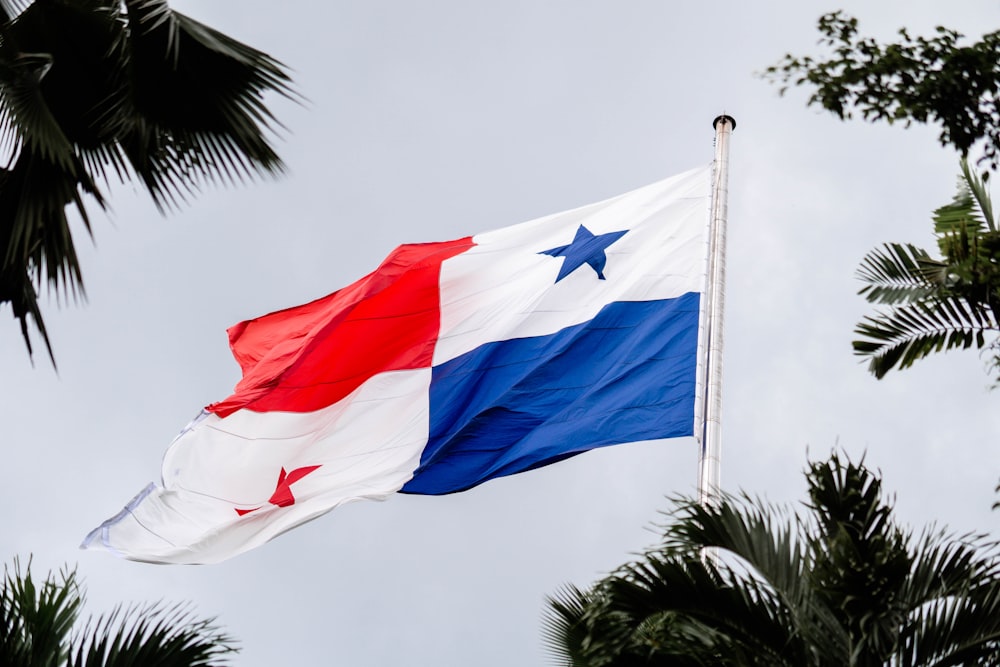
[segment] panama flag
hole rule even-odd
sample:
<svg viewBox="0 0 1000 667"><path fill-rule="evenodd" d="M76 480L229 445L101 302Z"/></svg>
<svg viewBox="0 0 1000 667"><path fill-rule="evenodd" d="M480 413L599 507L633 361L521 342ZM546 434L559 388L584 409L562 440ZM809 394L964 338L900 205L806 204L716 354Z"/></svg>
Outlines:
<svg viewBox="0 0 1000 667"><path fill-rule="evenodd" d="M468 489L488 480L540 467L600 446L694 435L700 312L707 264L710 168L696 169L602 202L455 241L398 246L371 275L316 301L238 324L229 330L230 346L243 374L232 395L208 407L172 441L163 459L160 484L150 484L120 512L87 535L83 548L105 548L128 559L167 563L212 563L237 555L351 500L384 499L393 493L446 494Z"/></svg>

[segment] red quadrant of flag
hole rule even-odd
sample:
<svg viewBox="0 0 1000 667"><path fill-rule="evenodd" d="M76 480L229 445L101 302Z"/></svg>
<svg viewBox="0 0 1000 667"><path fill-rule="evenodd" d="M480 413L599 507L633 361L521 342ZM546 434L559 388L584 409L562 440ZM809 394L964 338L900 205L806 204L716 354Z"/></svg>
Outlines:
<svg viewBox="0 0 1000 667"><path fill-rule="evenodd" d="M439 279L441 263L473 246L469 237L454 241L400 246L373 272L348 287L310 303L237 324L228 330L231 349L244 375L231 396L206 408L222 418L242 408L258 411L310 412L332 404L349 395L368 379L380 372L430 367L440 324Z"/></svg>

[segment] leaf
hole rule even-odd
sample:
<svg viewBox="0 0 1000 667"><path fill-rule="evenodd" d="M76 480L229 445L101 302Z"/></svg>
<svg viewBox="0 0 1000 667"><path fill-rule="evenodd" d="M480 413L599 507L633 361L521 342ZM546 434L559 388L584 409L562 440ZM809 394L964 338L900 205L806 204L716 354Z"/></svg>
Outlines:
<svg viewBox="0 0 1000 667"><path fill-rule="evenodd" d="M859 291L870 303L896 304L913 302L930 296L940 289L945 266L942 262L933 260L926 251L910 244L890 243L869 253L863 259L857 274L860 279L868 284Z"/></svg>
<svg viewBox="0 0 1000 667"><path fill-rule="evenodd" d="M995 665L1000 657L1000 545L981 537L949 534L929 527L916 542L894 522L892 505L884 499L881 478L865 466L833 454L828 461L811 463L806 475L810 493L806 513L789 515L783 508L746 497L725 496L714 506L702 507L693 499L675 498L662 543L598 581L586 592L569 585L548 600L545 639L559 664L587 667L671 665L838 667L844 665ZM719 559L703 557L706 544L722 550Z"/></svg>
<svg viewBox="0 0 1000 667"><path fill-rule="evenodd" d="M123 120L119 131L122 147L130 163L159 206L179 203L207 182L239 182L256 173L279 173L284 167L265 135L277 121L264 103L264 94L271 91L288 98L295 98L283 66L273 58L168 8L163 0L127 0L128 24L127 38L129 97L117 111Z"/></svg>
<svg viewBox="0 0 1000 667"><path fill-rule="evenodd" d="M273 58L170 9L163 0L130 0L122 4L108 0L35 0L0 0L0 147L13 161L0 175L0 304L11 303L30 355L29 321L35 325L52 357L52 350L37 298L44 284L60 296L82 296L84 283L65 209L75 206L88 232L90 224L84 200L91 197L102 208L107 205L96 183L137 177L161 210L185 201L207 183L229 183L281 172L283 166L269 139L277 123L264 99L273 93L297 100L284 66Z"/></svg>
<svg viewBox="0 0 1000 667"><path fill-rule="evenodd" d="M977 334L985 330L995 330L995 326L984 306L966 303L959 298L939 301L924 301L877 314L873 317L866 316L854 331L864 339L852 342L856 354L871 357L869 369L877 378L882 378L892 368L906 369L916 361L936 352L958 348L967 349L977 342Z"/></svg>
<svg viewBox="0 0 1000 667"><path fill-rule="evenodd" d="M166 607L158 604L140 606L121 607L88 623L82 634L82 639L68 662L68 667L87 667L94 664L103 667L159 666L200 667L225 664L228 655L238 651L232 639L218 629L213 619L196 619L185 604Z"/></svg>

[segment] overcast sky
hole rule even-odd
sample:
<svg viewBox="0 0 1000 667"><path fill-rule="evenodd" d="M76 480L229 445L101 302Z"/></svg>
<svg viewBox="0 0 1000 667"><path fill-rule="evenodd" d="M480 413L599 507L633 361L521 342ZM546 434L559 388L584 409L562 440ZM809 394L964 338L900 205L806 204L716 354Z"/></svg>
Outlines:
<svg viewBox="0 0 1000 667"><path fill-rule="evenodd" d="M953 197L958 157L937 144L936 130L847 124L805 106L804 90L783 97L755 75L787 53L816 52L816 18L840 6L860 17L862 31L887 39L902 25L924 35L941 23L976 37L999 26L993 0L848 2L778 1L767 3L645 0L361 1L278 3L256 0L176 1L173 7L277 57L290 67L307 104L273 103L287 130L276 145L290 168L282 179L210 191L167 218L130 186L115 188L110 216L94 215L94 243L79 235L88 303L44 304L59 374L40 353L31 366L9 307L0 308L0 409L5 467L0 556L33 555L35 573L76 564L89 589L89 612L109 611L117 601L190 600L200 615L214 616L244 647L236 665L547 665L540 632L545 597L567 581L584 586L657 539L650 527L670 505L665 496L695 491L697 449L689 439L613 447L446 498L403 496L346 506L247 554L213 567L152 566L76 549L84 535L156 478L165 446L203 405L227 396L239 377L224 331L236 322L323 296L369 272L396 244L460 237L597 201L712 160L712 118L725 111L737 119L731 150L722 477L726 491L744 490L782 503L803 499L805 462L839 448L880 468L903 521L917 529L930 522L1000 535L1000 512L990 512L1000 468L1000 397L976 352L949 353L877 382L851 353L852 327L867 309L853 274L866 251L888 240L931 245L930 212Z"/></svg>

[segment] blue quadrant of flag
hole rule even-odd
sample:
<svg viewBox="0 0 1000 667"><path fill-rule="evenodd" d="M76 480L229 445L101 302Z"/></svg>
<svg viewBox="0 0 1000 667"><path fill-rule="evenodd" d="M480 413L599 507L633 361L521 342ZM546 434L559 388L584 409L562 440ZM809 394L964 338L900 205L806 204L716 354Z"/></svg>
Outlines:
<svg viewBox="0 0 1000 667"><path fill-rule="evenodd" d="M437 495L465 490L487 480L540 467L593 448L634 441L693 435L699 293L688 293L674 299L640 302L615 302L604 307L594 319L547 336L516 339L488 344L434 368L430 389L430 435L415 476L402 488L403 492Z"/></svg>

